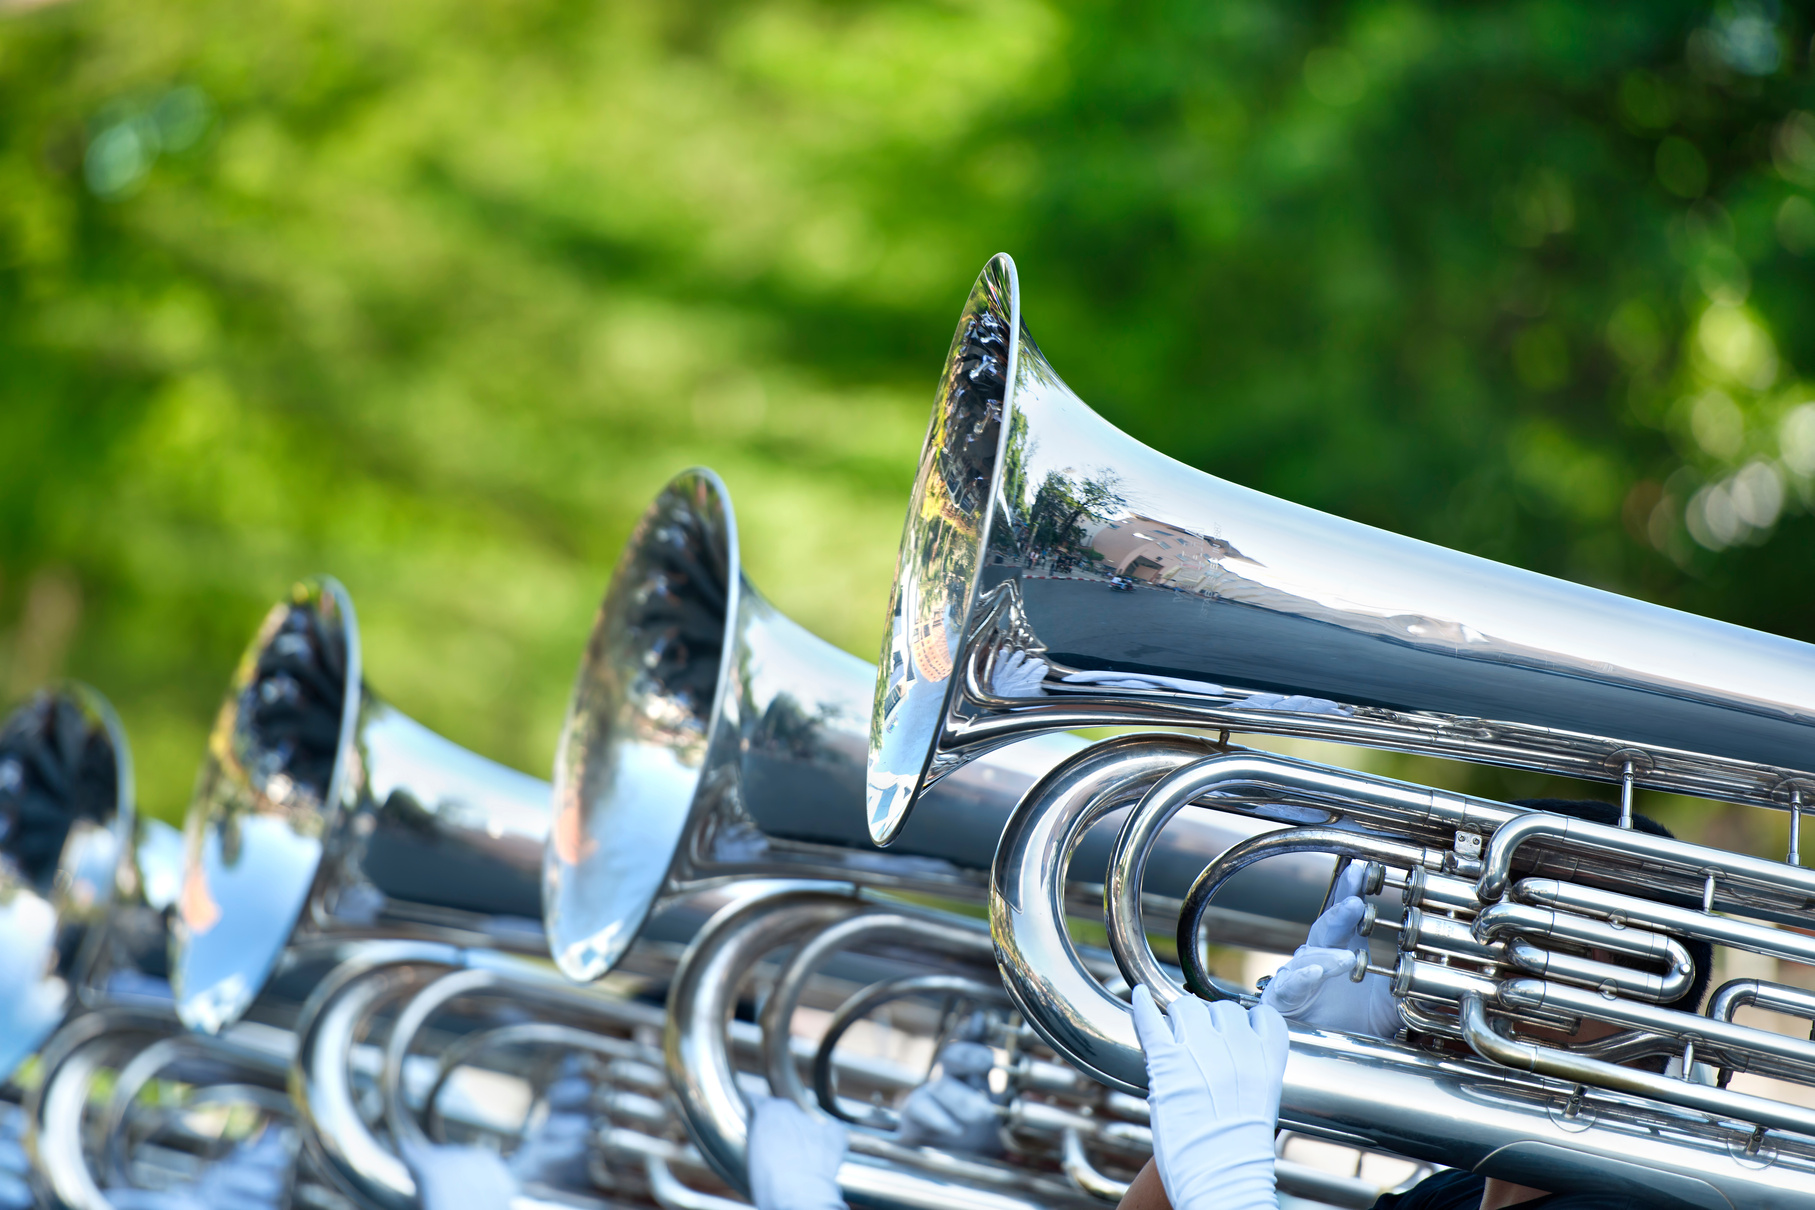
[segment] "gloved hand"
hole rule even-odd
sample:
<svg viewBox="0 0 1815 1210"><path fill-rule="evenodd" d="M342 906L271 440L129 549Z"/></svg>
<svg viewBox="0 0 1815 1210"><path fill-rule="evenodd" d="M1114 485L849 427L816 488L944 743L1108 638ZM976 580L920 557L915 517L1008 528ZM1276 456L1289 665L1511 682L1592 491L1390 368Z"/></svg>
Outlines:
<svg viewBox="0 0 1815 1210"><path fill-rule="evenodd" d="M405 1148L403 1157L416 1182L419 1203L423 1210L508 1210L519 1188L503 1159L496 1153L480 1147L446 1145L416 1146Z"/></svg>
<svg viewBox="0 0 1815 1210"><path fill-rule="evenodd" d="M1229 1001L1209 1003L1191 996L1182 997L1163 1015L1145 986L1137 986L1132 997L1133 1020L1146 1058L1155 1163L1173 1210L1276 1210L1274 1136L1289 1041L1287 1026L1276 1011L1264 1004L1248 1011Z"/></svg>
<svg viewBox="0 0 1815 1210"><path fill-rule="evenodd" d="M991 1049L975 1042L950 1042L938 1055L942 1074L912 1091L903 1104L897 1138L902 1144L929 1146L952 1152L988 1156L998 1155L1002 1149L997 1108L987 1091L987 1076L995 1062Z"/></svg>
<svg viewBox="0 0 1815 1210"><path fill-rule="evenodd" d="M758 1210L848 1210L836 1177L848 1145L848 1132L843 1124L826 1116L811 1113L790 1099L770 1097L755 1104L748 1136L748 1175L751 1199Z"/></svg>
<svg viewBox="0 0 1815 1210"><path fill-rule="evenodd" d="M1218 696L1224 692L1221 686L1211 683L1182 678L1107 670L1092 670L1072 673L1062 678L1064 683L1078 685L1101 685L1107 687L1133 689L1150 689Z"/></svg>
<svg viewBox="0 0 1815 1210"><path fill-rule="evenodd" d="M1045 691L1042 686L1049 667L1043 660L1017 649L1010 652L997 662L992 678L992 690L998 696L1011 698L1043 696Z"/></svg>
<svg viewBox="0 0 1815 1210"><path fill-rule="evenodd" d="M1402 1025L1387 977L1370 973L1358 984L1351 979L1358 953L1366 953L1369 941L1358 930L1366 908L1359 894L1365 877L1365 864L1354 861L1340 874L1333 890L1334 903L1311 925L1306 942L1278 971L1263 992L1261 999L1290 1020L1324 1030L1381 1038L1392 1037Z"/></svg>
<svg viewBox="0 0 1815 1210"><path fill-rule="evenodd" d="M1313 923L1308 931L1305 946L1327 948L1366 949L1368 942L1358 930L1366 906L1361 896L1366 876L1366 863L1352 860L1337 877L1330 895L1330 905Z"/></svg>
<svg viewBox="0 0 1815 1210"><path fill-rule="evenodd" d="M1387 1039L1397 1033L1402 1023L1386 976L1369 974L1359 984L1350 977L1358 959L1355 949L1304 946L1282 967L1262 992L1262 1001L1290 1020L1322 1030Z"/></svg>

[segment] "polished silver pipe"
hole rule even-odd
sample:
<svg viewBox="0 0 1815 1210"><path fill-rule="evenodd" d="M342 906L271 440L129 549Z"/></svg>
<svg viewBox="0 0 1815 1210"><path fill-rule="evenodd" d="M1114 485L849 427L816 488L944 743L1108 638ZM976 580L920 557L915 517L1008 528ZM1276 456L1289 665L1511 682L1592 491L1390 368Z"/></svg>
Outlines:
<svg viewBox="0 0 1815 1210"><path fill-rule="evenodd" d="M1182 465L1106 424L1061 381L1026 330L1015 264L1003 255L987 264L967 299L938 389L904 530L873 703L867 817L872 837L885 843L904 825L924 790L977 754L1018 735L1092 725L1163 724L1282 734L1487 763L1785 809L1815 790L1815 647L1471 557L1277 500Z"/></svg>
<svg viewBox="0 0 1815 1210"><path fill-rule="evenodd" d="M747 1186L748 1107L739 1086L724 1028L745 973L774 950L839 924L866 906L847 888L805 887L753 897L722 910L691 947L671 988L665 1050L679 1109L703 1155L723 1179L740 1190ZM927 1210L939 1206L997 1210L1024 1210L1055 1205L1090 1206L1089 1198L1066 1185L1029 1172L897 1144L865 1132L853 1132L850 1154L837 1175L846 1200L861 1210Z"/></svg>
<svg viewBox="0 0 1815 1210"><path fill-rule="evenodd" d="M221 1038L189 1034L169 1008L108 1006L76 1015L53 1036L41 1052L38 1080L26 1099L27 1137L40 1204L72 1210L114 1210L110 1193L131 1186L135 1157L128 1152L133 1118L149 1082L170 1077L201 1083L201 1094L212 1104L229 1103L249 1108L265 1121L262 1129L286 1129L292 1117L284 1086L292 1039L282 1031L256 1026ZM171 1104L162 1096L155 1103L166 1112Z"/></svg>
<svg viewBox="0 0 1815 1210"><path fill-rule="evenodd" d="M379 699L364 683L359 629L350 597L336 580L322 577L304 582L267 614L232 679L211 734L187 820L185 869L172 946L172 984L179 1014L189 1027L216 1032L240 1018L264 988L289 946L312 939L403 937L542 953L540 863L548 825L549 784L481 757L435 734Z"/></svg>
<svg viewBox="0 0 1815 1210"><path fill-rule="evenodd" d="M1815 1111L1774 1100L1701 1085L1692 1080L1668 1077L1621 1065L1573 1056L1562 1050L1508 1040L1490 1028L1482 999L1471 992L1462 998L1462 1026L1469 1044L1480 1054L1505 1067L1529 1071L1567 1081L1635 1094L1652 1100L1701 1111L1720 1119L1745 1121L1815 1137ZM1801 1198L1806 1199L1814 1185L1805 1174Z"/></svg>
<svg viewBox="0 0 1815 1210"><path fill-rule="evenodd" d="M1650 1098L1656 1078L1582 1087L1517 1051L1521 1074L1497 1063L1515 1053L1479 1037L1490 1064L1434 1054L1405 1046L1294 1027L1281 1105L1281 1125L1312 1135L1475 1171L1542 1188L1613 1192L1638 1186L1667 1205L1803 1206L1815 1189L1815 1143L1793 1136L1753 1137L1753 1100L1720 1100L1722 1120L1713 1122L1686 1101ZM1121 795L1147 796L1125 824L1114 861L1108 921L1119 964L1132 979L1164 975L1148 985L1162 1001L1186 993L1155 961L1136 925L1130 896L1141 884L1138 856L1156 817L1187 802L1159 792L1169 779L1183 792L1194 758L1182 736L1114 739L1058 767L1025 799L1010 822L992 878L992 930L1006 984L1028 1020L1059 1054L1103 1082L1137 1095L1145 1091L1144 1061L1126 1004L1108 991L1082 960L1052 894L1072 836ZM1404 868L1432 870L1427 880L1442 891L1445 867L1464 867L1471 860L1455 852L1325 825L1295 829L1247 840L1206 871L1206 882L1257 852L1287 852L1307 843ZM1416 1017L1415 997L1440 1007L1495 997L1500 980L1459 967L1407 960L1399 964L1402 1015ZM1327 790L1357 775L1331 770L1315 776L1285 758L1211 755L1204 763L1238 771L1250 791L1273 778L1272 802L1303 801L1295 791L1309 784ZM1631 1070L1576 1054L1568 1059L1577 1078ZM1405 786L1374 786L1374 802L1415 799ZM1776 1105L1767 1121L1786 1124L1804 1110ZM1202 802L1223 809L1247 809L1241 797ZM1439 1030L1466 1036L1465 1021Z"/></svg>
<svg viewBox="0 0 1815 1210"><path fill-rule="evenodd" d="M351 1064L353 1048L366 1020L381 1007L425 985L438 974L464 965L468 956L454 947L425 942L376 943L366 958L338 966L319 986L305 1006L299 1023L297 1059L291 1074L291 1088L309 1151L332 1185L361 1205L386 1210L411 1210L416 1204L416 1183L404 1161L378 1139L359 1112Z"/></svg>
<svg viewBox="0 0 1815 1210"><path fill-rule="evenodd" d="M1806 989L1755 979L1736 979L1723 984L1710 998L1706 1011L1709 1018L1730 1023L1739 1008L1750 1006L1800 1017L1815 1023L1815 993Z"/></svg>
<svg viewBox="0 0 1815 1210"><path fill-rule="evenodd" d="M1512 898L1535 905L1558 907L1649 926L1743 950L1806 963L1815 963L1815 937L1789 929L1775 928L1727 916L1678 907L1653 900L1551 878L1524 878L1512 885Z"/></svg>

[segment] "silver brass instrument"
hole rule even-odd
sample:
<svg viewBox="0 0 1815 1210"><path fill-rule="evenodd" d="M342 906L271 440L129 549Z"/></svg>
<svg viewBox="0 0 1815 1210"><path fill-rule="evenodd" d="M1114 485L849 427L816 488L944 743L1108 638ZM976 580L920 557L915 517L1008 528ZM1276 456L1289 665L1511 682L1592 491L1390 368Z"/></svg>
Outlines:
<svg viewBox="0 0 1815 1210"><path fill-rule="evenodd" d="M375 696L363 681L358 627L351 601L337 581L324 577L304 583L270 611L240 663L211 733L185 829L186 862L170 962L178 1012L190 1027L214 1032L241 1018L293 943L316 942L333 953L335 941L406 936L542 953L540 862L548 825L548 783L473 754L430 731Z"/></svg>
<svg viewBox="0 0 1815 1210"><path fill-rule="evenodd" d="M490 1140L504 1151L522 1142L558 1073L558 1061L572 1055L601 1055L629 1062L612 1068L610 1093L650 1102L650 1082L666 1078L646 1063L659 1030L660 1008L633 997L635 982L595 988L577 988L550 969L490 950L464 951L440 943L400 940L369 945L322 981L301 1014L291 1091L319 1169L334 1187L364 1206L405 1209L417 1205L415 1181L403 1157L410 1146L432 1142ZM622 1188L601 1189L583 1165L559 1190L570 1206L626 1201Z"/></svg>
<svg viewBox="0 0 1815 1210"><path fill-rule="evenodd" d="M243 1024L218 1037L189 1033L169 1008L110 1005L76 1015L54 1035L41 1052L37 1084L26 1103L39 1204L78 1210L112 1210L117 1191L206 1186L231 1169L243 1205L248 1175L264 1186L265 1206L287 1205L297 1179L294 1162L298 1144L284 1082L294 1043L288 1032L260 1024Z"/></svg>
<svg viewBox="0 0 1815 1210"><path fill-rule="evenodd" d="M130 747L113 708L99 693L83 685L69 684L40 692L0 723L0 1080L11 1073L71 1012L106 1001L109 987L148 966L161 969L163 932L160 910L173 890L168 870L175 830L136 816Z"/></svg>
<svg viewBox="0 0 1815 1210"><path fill-rule="evenodd" d="M862 799L863 704L874 670L808 634L771 608L741 576L733 515L724 488L710 472L695 470L670 483L634 533L595 625L558 755L548 890L551 948L567 973L584 979L609 968L651 906L708 887L790 878L795 889L751 894L727 909L694 943L670 991L668 1062L689 1134L725 1184L743 1186L744 1084L764 1080L781 1095L806 1095L788 1017L821 963L881 941L873 929L906 931L924 983L870 990L847 1004L849 1014L962 986L1005 1008L986 933L947 912L909 911L913 923L870 896L911 891L948 903L979 902L1003 823L1030 776L1079 744L1058 739L990 753L934 788L923 810L886 853L875 849L847 809ZM1082 1124L1111 1093L1048 1061L1041 1097L1016 1097L1018 1156L1039 1155L1035 1165L973 1161L863 1136L871 1159L845 1188L862 1205L932 1205L956 1196L1027 1205L1030 1178L1037 1197L1086 1205L1118 1185L1114 1176L1093 1175L1088 1153L1107 1147L1125 1177L1145 1159L1144 1126L1132 1121L1075 1135L1066 1176L1066 1126ZM1297 937L1322 901L1331 866L1315 861L1273 867L1278 881L1248 884L1218 903L1218 935ZM852 935L829 927L827 945L779 978L762 1025L763 1059L740 1061L727 1016L749 974L780 946L850 917ZM1163 859L1180 871L1272 826L1262 822L1206 819L1169 834ZM1085 843L1068 897L1074 903L1100 902L1101 884L1088 873L1104 852ZM837 1051L837 1024L812 1056L817 1080L851 1070L854 1059ZM1166 874L1151 880L1155 906L1176 903L1183 887ZM1069 1112L1051 1107L1061 1088L1075 1102ZM621 1125L609 1135L635 1151Z"/></svg>
<svg viewBox="0 0 1815 1210"><path fill-rule="evenodd" d="M995 968L994 948L983 925L827 885L780 886L727 907L703 931L678 971L670 994L665 1052L680 1112L703 1155L727 1181L741 1186L747 1163L748 1117L744 1089L752 1083L853 1124L850 1157L838 1175L846 1197L855 1206L881 1208L994 1207L1098 1207L1118 1200L1152 1152L1146 1100L1105 1086L1054 1057L1013 1012ZM839 1047L861 1025L923 1041L926 1065L955 1026L971 1041L986 1040L999 1054L997 1155L966 1155L906 1144L895 1136L896 1115L856 1073L862 1060ZM1277 1167L1281 1191L1330 1205L1369 1208L1382 1189L1282 1158ZM762 1051L756 1063L737 1052L733 1011L762 967L775 968L758 978ZM803 1046L793 1019L803 1004L826 1016L818 1042ZM870 1019L880 1010L892 1013L889 1027Z"/></svg>
<svg viewBox="0 0 1815 1210"><path fill-rule="evenodd" d="M1022 735L1089 725L1167 723L1299 736L1496 764L1794 811L1815 787L1815 647L1530 573L1332 517L1211 477L1147 448L1103 421L1063 384L1023 328L1014 262L998 255L979 277L958 324L909 507L872 716L868 793L870 836L889 843L926 789L977 754ZM998 694L998 671L1014 655L1042 659L1050 672L1030 693ZM1075 678L1094 672L1160 679L1151 688L1119 689Z"/></svg>
<svg viewBox="0 0 1815 1210"><path fill-rule="evenodd" d="M704 469L685 472L668 485L641 519L613 575L584 655L558 750L544 892L549 949L565 974L584 982L611 970L657 906L705 889L761 878L813 878L981 903L1001 828L1024 790L1079 742L1054 735L999 751L958 772L929 794L917 822L881 851L852 817L850 803L862 801L867 702L876 670L799 627L769 604L743 576L730 497L716 475ZM1330 863L1309 858L1233 888L1212 914L1212 931L1236 938L1301 936L1327 886ZM1154 892L1176 904L1204 861L1267 824L1210 819L1175 829L1155 856ZM1086 840L1079 870L1107 869L1108 829ZM1073 894L1079 905L1100 901L1100 879L1084 878Z"/></svg>
<svg viewBox="0 0 1815 1210"><path fill-rule="evenodd" d="M1145 1072L1126 1006L1080 958L1065 928L1063 893L1071 844L1110 812L1132 807L1120 829L1105 891L1106 926L1120 973L1158 996L1254 996L1213 976L1199 950L1198 914L1236 873L1273 857L1317 852L1368 863L1371 888L1403 901L1375 931L1399 935L1382 964L1358 952L1355 977L1389 976L1406 1028L1397 1042L1295 1029L1281 1117L1289 1128L1552 1189L1643 1189L1662 1203L1706 1207L1807 1205L1815 1194L1815 1114L1800 1104L1727 1087L1735 1071L1815 1084L1815 1044L1733 1022L1748 1003L1815 1019L1815 997L1785 983L1740 979L1716 991L1705 1012L1666 1006L1686 988L1686 937L1807 965L1815 874L1799 866L1795 840L1815 761L1815 648L1488 563L1277 501L1178 465L1111 428L1066 389L1022 328L1013 262L998 256L974 287L945 370L907 524L873 716L868 825L879 842L898 832L927 788L1000 742L1054 728L1127 722L1213 729L1216 741L1175 734L1116 737L1066 760L1023 800L1006 829L992 876L991 919L1003 977L1030 1024L1067 1060L1116 1089L1142 1091ZM1619 813L1603 825L1230 746L1230 731L1291 735L1598 779L1621 786ZM1208 813L1288 819L1296 826L1243 840L1208 864L1188 894L1177 932L1190 992L1153 958L1141 912L1146 855L1170 820ZM1771 861L1649 834L1630 827L1634 790L1644 786L1791 812L1788 860ZM1610 1037L1571 1042L1581 1020L1612 1027ZM1669 1075L1633 1063L1675 1057Z"/></svg>
<svg viewBox="0 0 1815 1210"><path fill-rule="evenodd" d="M287 1118L282 1078L287 1060L281 1030L254 1031L265 1046L187 1036L173 1013L164 974L168 944L166 909L175 901L181 877L181 837L170 825L136 815L131 749L114 711L99 692L69 683L42 691L0 725L0 785L4 785L4 863L8 920L0 932L9 977L1 980L0 1071L10 1072L24 1054L36 1049L38 1061L22 1107L39 1203L90 1210L110 1210L108 1191L124 1187L159 1188L193 1175L196 1167L221 1158L234 1144L220 1129L245 1137L261 1134L272 1110ZM161 1090L156 1109L146 1110L137 1095L154 1081ZM96 1096L102 1078L112 1084L107 1098ZM276 1158L287 1178L288 1151Z"/></svg>

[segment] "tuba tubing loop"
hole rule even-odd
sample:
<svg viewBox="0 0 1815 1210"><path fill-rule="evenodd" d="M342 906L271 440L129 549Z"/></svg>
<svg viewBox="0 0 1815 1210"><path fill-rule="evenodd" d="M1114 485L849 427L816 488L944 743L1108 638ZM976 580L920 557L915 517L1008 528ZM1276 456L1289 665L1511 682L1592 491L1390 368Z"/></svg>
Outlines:
<svg viewBox="0 0 1815 1210"><path fill-rule="evenodd" d="M1546 1187L1544 1181L1612 1190L1635 1165L1646 1170L1660 1202L1675 1205L1733 1204L1787 1210L1805 1205L1815 1181L1815 1146L1788 1135L1777 1141L1769 1166L1737 1164L1748 1143L1752 1108L1767 1108L1773 1122L1799 1121L1808 1111L1749 1099L1701 1098L1696 1109L1649 1097L1654 1083L1688 1085L1572 1055L1568 1073L1526 1044L1479 1037L1492 1067L1372 1040L1292 1026L1280 1124L1307 1134ZM1094 795L1140 788L1140 777L1117 780L1115 771L1146 768L1148 786L1191 759L1179 751L1142 756L1141 737L1119 737L1056 767L1021 803L1006 830L992 877L991 924L1006 985L1032 1026L1067 1059L1095 1078L1136 1096L1146 1093L1144 1061L1127 1007L1090 974L1071 941L1051 888L1080 824L1101 816ZM1429 1015L1417 1005L1450 1006L1494 997L1496 981L1436 963L1401 962L1402 1015ZM1578 1077L1601 1075L1601 1066L1637 1078L1581 1091L1579 1114L1565 1134L1545 1126L1547 1117L1568 1098ZM1679 1037L1624 1037L1619 1045L1647 1054L1680 1052ZM1465 1028L1432 1017L1433 1031L1465 1036ZM1547 1138L1547 1151L1526 1150L1535 1133ZM1357 844L1357 833L1335 832L1342 843ZM1716 1122L1697 1110L1717 1105ZM1519 1071L1500 1065L1498 1055L1512 1059ZM1698 1085L1686 1097L1715 1092Z"/></svg>

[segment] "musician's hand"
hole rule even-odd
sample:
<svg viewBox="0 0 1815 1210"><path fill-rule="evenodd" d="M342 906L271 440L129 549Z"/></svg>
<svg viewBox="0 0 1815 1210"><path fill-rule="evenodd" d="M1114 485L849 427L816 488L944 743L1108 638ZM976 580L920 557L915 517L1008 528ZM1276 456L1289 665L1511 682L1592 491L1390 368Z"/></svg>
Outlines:
<svg viewBox="0 0 1815 1210"><path fill-rule="evenodd" d="M903 1106L896 1138L906 1145L928 1146L963 1154L996 1155L1002 1150L997 1107L987 1092L987 1077L994 1063L994 1053L986 1046L969 1042L952 1042L940 1052L941 1075L911 1091Z"/></svg>
<svg viewBox="0 0 1815 1210"><path fill-rule="evenodd" d="M416 1183L419 1203L423 1210L508 1210L519 1186L502 1158L494 1151L474 1146L440 1145L417 1145L404 1148L403 1157Z"/></svg>
<svg viewBox="0 0 1815 1210"><path fill-rule="evenodd" d="M1043 686L1048 670L1046 662L1017 649L1009 652L997 663L992 679L992 690L997 696L1012 698L1043 696L1045 692Z"/></svg>
<svg viewBox="0 0 1815 1210"><path fill-rule="evenodd" d="M836 1177L848 1147L848 1134L843 1124L829 1117L810 1112L789 1099L770 1097L756 1103L748 1135L748 1175L751 1199L758 1210L848 1210Z"/></svg>
<svg viewBox="0 0 1815 1210"><path fill-rule="evenodd" d="M1350 862L1336 879L1329 906L1311 925L1305 943L1275 975L1262 994L1263 1002L1271 1005L1290 1021L1325 1030L1383 1038L1396 1034L1401 1023L1386 977L1368 974L1360 984L1350 980L1358 955L1368 952L1369 940L1358 930L1367 908L1361 896L1366 875L1366 863Z"/></svg>
<svg viewBox="0 0 1815 1210"><path fill-rule="evenodd" d="M1262 993L1262 1001L1293 1022L1323 1030L1385 1039L1397 1034L1402 1022L1386 976L1371 973L1358 983L1351 976L1362 950L1304 946L1279 970Z"/></svg>
<svg viewBox="0 0 1815 1210"><path fill-rule="evenodd" d="M1277 1012L1264 1003L1249 1011L1231 1002L1209 1003L1191 996L1182 997L1163 1015L1144 986L1134 988L1132 1007L1136 1029L1146 1056L1154 1156L1167 1196L1175 1210L1273 1210L1275 1206L1274 1136L1288 1047L1288 1030Z"/></svg>
<svg viewBox="0 0 1815 1210"><path fill-rule="evenodd" d="M1331 894L1331 904L1313 923L1308 931L1305 946L1320 948L1365 949L1368 941L1359 933L1359 926L1366 909L1361 893L1366 875L1366 865L1360 862L1350 862L1338 876Z"/></svg>

